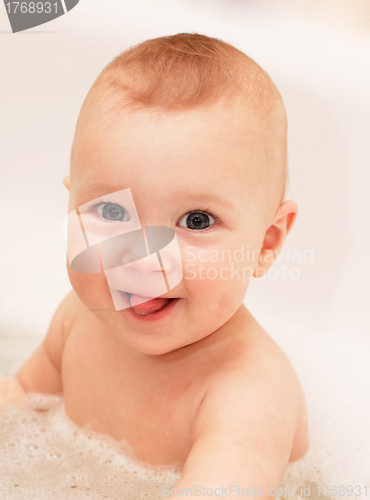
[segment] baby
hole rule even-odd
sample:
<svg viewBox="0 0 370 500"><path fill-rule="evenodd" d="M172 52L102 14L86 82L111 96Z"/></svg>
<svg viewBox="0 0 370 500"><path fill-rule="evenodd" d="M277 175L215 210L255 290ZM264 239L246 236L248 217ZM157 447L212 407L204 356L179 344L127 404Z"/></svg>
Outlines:
<svg viewBox="0 0 370 500"><path fill-rule="evenodd" d="M138 459L157 465L184 462L182 476L171 495L200 490L208 498L240 496L240 488L253 490L252 497L274 498L288 463L303 457L309 446L305 398L298 377L283 351L262 328L243 303L250 280L264 275L275 260L294 222L298 209L295 201L283 201L287 179L287 118L282 98L268 74L248 56L223 41L192 32L148 40L123 52L104 68L89 91L78 118L71 156L70 176L63 180L70 193L69 211L81 225L87 248L95 257L78 260L78 251L70 251L67 261L68 275L73 288L57 309L44 341L14 376L0 381L0 399L19 400L28 392L63 393L66 414L81 427L89 422L94 430L128 442ZM133 247L135 252L109 275L106 236L96 235L106 227L111 239ZM148 229L168 228L167 236L155 237ZM147 257L137 250L140 241L145 245ZM156 287L162 279L166 288ZM160 252L167 243L171 250Z"/></svg>

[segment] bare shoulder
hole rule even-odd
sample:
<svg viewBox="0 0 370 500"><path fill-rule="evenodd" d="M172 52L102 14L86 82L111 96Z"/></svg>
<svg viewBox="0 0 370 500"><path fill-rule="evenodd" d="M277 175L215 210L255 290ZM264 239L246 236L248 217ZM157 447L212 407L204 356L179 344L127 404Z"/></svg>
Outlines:
<svg viewBox="0 0 370 500"><path fill-rule="evenodd" d="M278 488L288 463L303 456L308 449L308 436L305 425L305 407L303 391L292 365L283 351L246 310L242 308L231 320L207 339L202 352L207 353L202 364L202 371L207 374L201 401L194 416L191 429L191 448L185 463L181 479L176 487L186 488L194 484L203 484L211 486L232 484L247 488L257 485L267 491L272 487Z"/></svg>
<svg viewBox="0 0 370 500"><path fill-rule="evenodd" d="M22 365L16 375L18 380L25 391L30 392L59 393L63 392L63 383L61 373L61 367L64 347L66 339L78 313L84 307L74 292L72 291L64 298L58 307L52 319L46 335L41 343L29 358Z"/></svg>
<svg viewBox="0 0 370 500"><path fill-rule="evenodd" d="M44 349L52 362L59 372L61 371L61 365L64 346L67 338L77 317L84 307L83 304L72 289L61 302L56 310L52 319L47 333L44 339L43 344Z"/></svg>
<svg viewBox="0 0 370 500"><path fill-rule="evenodd" d="M294 416L295 429L291 452L289 461L294 461L304 456L309 447L309 436L306 403L304 393L298 377L288 357L282 349L251 315L254 329L256 334L255 339L255 349L261 352L261 363L256 365L256 374L267 371L271 373L266 377L275 389L277 396L280 400L281 405L289 405Z"/></svg>
<svg viewBox="0 0 370 500"><path fill-rule="evenodd" d="M63 342L64 344L72 328L78 317L86 308L77 295L74 290L71 290L63 300L55 313L55 317L59 315L59 321L61 324L63 332Z"/></svg>
<svg viewBox="0 0 370 500"><path fill-rule="evenodd" d="M300 458L307 452L309 445L306 404L303 390L297 375L289 359L281 348L261 326L247 310L238 325L238 334L222 348L219 361L213 375L209 380L203 401L208 400L209 410L216 413L222 411L218 403L224 394L228 394L229 403L228 407L235 405L238 411L247 416L245 420L258 427L263 420L266 428L269 426L273 435L285 432L286 440L289 444L289 462ZM251 407L255 413L257 420L251 417ZM232 332L228 332L229 338L233 337ZM212 402L219 407L212 408ZM261 429L261 435L265 432Z"/></svg>
<svg viewBox="0 0 370 500"><path fill-rule="evenodd" d="M279 396L282 404L286 403L291 405L291 410L295 416L295 429L291 453L289 461L294 461L304 456L308 450L309 446L309 436L306 401L302 386L290 360L282 349L260 325L256 322L257 333L256 348L263 351L262 358L262 364L257 368L260 370L271 370L271 383L275 384L276 392Z"/></svg>

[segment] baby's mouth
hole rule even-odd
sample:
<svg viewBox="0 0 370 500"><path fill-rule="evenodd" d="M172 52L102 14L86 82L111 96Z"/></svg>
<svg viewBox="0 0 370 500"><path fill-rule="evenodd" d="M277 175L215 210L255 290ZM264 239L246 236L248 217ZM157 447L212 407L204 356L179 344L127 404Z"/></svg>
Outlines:
<svg viewBox="0 0 370 500"><path fill-rule="evenodd" d="M172 299L170 298L163 298L159 297L155 298L145 297L129 293L126 294L129 296L130 303L133 310L139 315L144 316L151 314L160 310L166 307Z"/></svg>

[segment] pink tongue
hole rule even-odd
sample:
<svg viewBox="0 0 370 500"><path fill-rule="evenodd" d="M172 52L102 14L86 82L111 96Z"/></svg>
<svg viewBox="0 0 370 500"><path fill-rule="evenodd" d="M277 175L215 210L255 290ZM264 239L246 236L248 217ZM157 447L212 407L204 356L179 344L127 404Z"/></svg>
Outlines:
<svg viewBox="0 0 370 500"><path fill-rule="evenodd" d="M137 295L131 295L130 300L131 306L136 313L140 315L147 315L152 313L160 309L169 303L169 299L163 298L157 298L151 299L148 297L144 297Z"/></svg>

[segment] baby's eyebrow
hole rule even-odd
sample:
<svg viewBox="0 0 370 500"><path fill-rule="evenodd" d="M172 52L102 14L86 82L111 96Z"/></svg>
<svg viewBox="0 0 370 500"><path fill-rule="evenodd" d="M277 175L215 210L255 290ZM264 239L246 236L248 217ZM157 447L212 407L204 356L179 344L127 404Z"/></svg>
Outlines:
<svg viewBox="0 0 370 500"><path fill-rule="evenodd" d="M235 208L231 202L225 198L215 193L211 193L203 192L199 193L191 192L178 192L174 193L171 193L177 201L181 200L182 201L192 201L200 203L205 203L210 202L222 204L226 208L231 209L231 210Z"/></svg>
<svg viewBox="0 0 370 500"><path fill-rule="evenodd" d="M119 188L117 186L113 186L109 184L104 184L101 183L97 184L92 184L78 188L77 191L77 196L92 199L122 190L127 189L127 187L123 186Z"/></svg>

